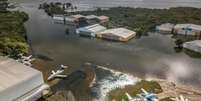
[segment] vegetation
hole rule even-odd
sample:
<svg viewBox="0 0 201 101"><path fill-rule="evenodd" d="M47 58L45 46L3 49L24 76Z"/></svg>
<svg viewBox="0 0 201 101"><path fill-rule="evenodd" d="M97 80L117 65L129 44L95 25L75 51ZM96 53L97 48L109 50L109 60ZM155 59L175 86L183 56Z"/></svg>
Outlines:
<svg viewBox="0 0 201 101"><path fill-rule="evenodd" d="M5 12L6 12L6 10L8 6L8 0L0 0L0 13Z"/></svg>
<svg viewBox="0 0 201 101"><path fill-rule="evenodd" d="M6 11L8 12L0 13L0 55L7 55L13 58L18 57L16 56L20 53L24 53L25 55L28 51L28 46L26 42L26 36L25 32L26 32L24 25L24 22L28 20L28 15L23 12L12 12Z"/></svg>
<svg viewBox="0 0 201 101"><path fill-rule="evenodd" d="M44 9L46 13L50 16L52 16L54 14L63 14L68 13L64 11L69 9L73 10L78 8L77 7L72 5L71 3L67 3L55 2L56 3L52 2L50 3L46 3L40 4L39 9Z"/></svg>
<svg viewBox="0 0 201 101"><path fill-rule="evenodd" d="M201 9L197 8L184 7L180 7L167 9L155 9L137 8L118 7L116 8L112 8L108 10L102 10L98 9L95 11L78 12L78 13L85 14L90 14L105 15L110 17L110 21L107 27L126 27L139 33L143 33L142 34L152 30L155 29L155 26L164 23L171 23L175 24L180 23L192 23L201 25Z"/></svg>
<svg viewBox="0 0 201 101"><path fill-rule="evenodd" d="M178 47L182 47L183 41L184 40L178 39L175 41L175 43Z"/></svg>
<svg viewBox="0 0 201 101"><path fill-rule="evenodd" d="M174 101L169 98L171 97L166 97L166 98L159 100L162 101Z"/></svg>
<svg viewBox="0 0 201 101"><path fill-rule="evenodd" d="M143 88L148 91L150 91L154 93L160 93L162 92L162 88L161 87L157 82L153 81L148 81L142 80L142 81L136 84L137 85L127 86L123 89L119 89L112 91L109 95L109 97L110 101L112 101L114 99L117 101L122 101L123 98L125 101L128 101L127 96L126 98L125 92L127 92L132 96L137 96L137 94L142 93L141 88Z"/></svg>

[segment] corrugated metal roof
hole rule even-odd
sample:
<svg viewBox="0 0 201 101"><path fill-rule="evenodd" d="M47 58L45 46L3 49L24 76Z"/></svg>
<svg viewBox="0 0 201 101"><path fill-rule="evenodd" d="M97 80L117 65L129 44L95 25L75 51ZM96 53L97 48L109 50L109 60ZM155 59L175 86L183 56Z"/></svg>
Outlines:
<svg viewBox="0 0 201 101"><path fill-rule="evenodd" d="M29 91L30 91L36 87L39 86L44 83L43 80L42 73L30 67L29 67L17 62L17 61L3 57L0 57L0 92L0 96L1 100L6 101L10 101L16 98L17 97L21 96Z"/></svg>
<svg viewBox="0 0 201 101"><path fill-rule="evenodd" d="M136 32L123 28L116 28L112 29L109 29L99 33L102 34L111 34L124 38L130 37L132 35L136 34Z"/></svg>
<svg viewBox="0 0 201 101"><path fill-rule="evenodd" d="M106 28L105 27L98 24L94 24L96 25L92 25L84 27L78 29L79 31L83 31L88 32L97 33L101 31L106 30Z"/></svg>

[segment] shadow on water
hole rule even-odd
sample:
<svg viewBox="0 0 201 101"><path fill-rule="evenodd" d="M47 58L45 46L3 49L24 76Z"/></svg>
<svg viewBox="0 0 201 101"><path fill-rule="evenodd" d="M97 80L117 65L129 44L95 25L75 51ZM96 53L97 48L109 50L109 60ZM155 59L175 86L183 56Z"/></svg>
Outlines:
<svg viewBox="0 0 201 101"><path fill-rule="evenodd" d="M53 86L52 89L53 91L57 91L59 88L59 90L63 90L70 89L70 90L78 88L79 85L80 87L81 82L83 82L86 78L86 73L83 71L79 70L77 71L76 71L70 74L70 76L69 74L67 78L63 79L60 81L59 82L59 83ZM57 86L58 85L60 86Z"/></svg>
<svg viewBox="0 0 201 101"><path fill-rule="evenodd" d="M49 61L53 61L53 59L45 55L41 54L36 54L36 57L42 60Z"/></svg>

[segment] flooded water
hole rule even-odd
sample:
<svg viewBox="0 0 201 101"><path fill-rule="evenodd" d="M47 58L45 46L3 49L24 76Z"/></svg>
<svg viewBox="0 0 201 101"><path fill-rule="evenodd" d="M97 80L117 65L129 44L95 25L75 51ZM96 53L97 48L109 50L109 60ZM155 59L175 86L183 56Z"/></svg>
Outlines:
<svg viewBox="0 0 201 101"><path fill-rule="evenodd" d="M66 35L65 30L66 26L53 23L51 17L47 16L42 10L38 10L38 4L42 1L32 0L19 0L20 4L20 9L28 13L30 18L26 23L27 34L32 51L35 56L42 57L46 59L42 64L42 68L39 68L45 75L49 73L55 66L61 64L65 64L69 66L73 70L81 69L83 64L87 62L108 67L119 71L125 72L141 77L149 78L150 77L155 77L192 85L200 87L201 83L201 59L192 58L184 53L176 53L174 49L174 39L172 39L170 35L164 35L156 34L152 33L139 39L133 39L127 43L122 43L105 41L103 40L80 37L75 34ZM149 8L164 8L180 6L184 6L201 7L201 0L77 0L73 1L81 4L85 4L98 7L99 6L106 6L108 7L115 6L146 7Z"/></svg>

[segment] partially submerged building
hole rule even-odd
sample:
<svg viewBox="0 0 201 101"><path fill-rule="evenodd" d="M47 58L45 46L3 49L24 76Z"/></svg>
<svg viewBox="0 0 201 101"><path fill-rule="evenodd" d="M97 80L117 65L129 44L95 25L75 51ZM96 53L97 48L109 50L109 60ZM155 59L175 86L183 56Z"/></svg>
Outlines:
<svg viewBox="0 0 201 101"><path fill-rule="evenodd" d="M201 37L201 26L200 25L190 24L178 24L174 26L174 33L176 34L183 35L196 36L200 37L199 36Z"/></svg>
<svg viewBox="0 0 201 101"><path fill-rule="evenodd" d="M107 16L103 16L105 15L101 16L98 17L99 21L100 24L104 24L108 22L109 21L109 17Z"/></svg>
<svg viewBox="0 0 201 101"><path fill-rule="evenodd" d="M70 16L70 17L74 18L75 25L78 27L83 27L88 25L88 23L86 17L83 15L78 14Z"/></svg>
<svg viewBox="0 0 201 101"><path fill-rule="evenodd" d="M44 83L43 76L41 72L30 67L24 65L12 59L7 58L3 57L0 57L0 81L1 79L0 86L0 100L3 101L34 101L41 97L46 92L44 91L48 91L49 87L49 86Z"/></svg>
<svg viewBox="0 0 201 101"><path fill-rule="evenodd" d="M65 16L63 15L53 15L54 24L55 23L64 24L64 20Z"/></svg>
<svg viewBox="0 0 201 101"><path fill-rule="evenodd" d="M78 21L85 20L86 20L85 16L80 14L78 14L70 16L75 19L73 20L80 22Z"/></svg>
<svg viewBox="0 0 201 101"><path fill-rule="evenodd" d="M66 25L76 25L75 20L73 17L64 17L64 21Z"/></svg>
<svg viewBox="0 0 201 101"><path fill-rule="evenodd" d="M99 21L98 16L94 15L87 15L89 16L85 16L88 23L91 24L95 24L99 23Z"/></svg>
<svg viewBox="0 0 201 101"><path fill-rule="evenodd" d="M97 33L99 33L107 29L105 27L98 24L93 24L95 25L92 25L84 27L79 28L76 30L77 34L81 35L82 36L88 36L95 37Z"/></svg>
<svg viewBox="0 0 201 101"><path fill-rule="evenodd" d="M199 53L201 53L201 40L193 40L195 41L185 42L183 45L183 47L189 50Z"/></svg>
<svg viewBox="0 0 201 101"><path fill-rule="evenodd" d="M136 32L123 28L115 28L113 29L109 29L101 32L97 34L97 37L110 40L121 41L127 41L136 36Z"/></svg>
<svg viewBox="0 0 201 101"><path fill-rule="evenodd" d="M93 15L89 15L87 16L86 17L86 18L89 24L97 24L95 23L103 24L108 22L109 21L109 17L107 16L102 16L104 15L100 16Z"/></svg>
<svg viewBox="0 0 201 101"><path fill-rule="evenodd" d="M105 16L103 16L89 15L85 16L80 14L75 14L77 15L65 16L64 15L64 19L60 18L60 15L59 17L57 16L54 17L55 20L59 22L59 21L63 22L61 21L64 20L64 23L68 25L76 25L76 27L81 27L97 24L104 24L108 22L109 21L109 17Z"/></svg>
<svg viewBox="0 0 201 101"><path fill-rule="evenodd" d="M156 32L164 34L169 34L173 33L174 24L168 23L163 24L158 26L156 26Z"/></svg>

